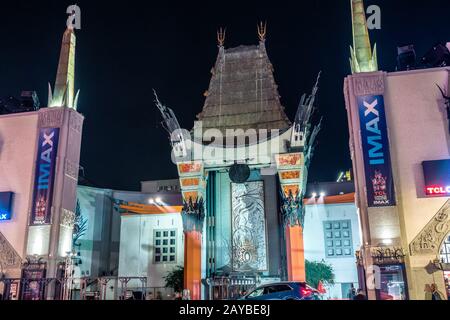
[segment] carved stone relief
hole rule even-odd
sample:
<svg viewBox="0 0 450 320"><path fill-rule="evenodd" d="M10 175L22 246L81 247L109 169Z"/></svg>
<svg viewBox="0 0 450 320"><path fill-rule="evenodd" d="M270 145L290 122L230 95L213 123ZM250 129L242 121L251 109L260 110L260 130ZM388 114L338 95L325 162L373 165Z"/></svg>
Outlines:
<svg viewBox="0 0 450 320"><path fill-rule="evenodd" d="M420 255L437 254L444 239L450 232L450 199L445 204L425 227L416 237L409 245L411 255Z"/></svg>

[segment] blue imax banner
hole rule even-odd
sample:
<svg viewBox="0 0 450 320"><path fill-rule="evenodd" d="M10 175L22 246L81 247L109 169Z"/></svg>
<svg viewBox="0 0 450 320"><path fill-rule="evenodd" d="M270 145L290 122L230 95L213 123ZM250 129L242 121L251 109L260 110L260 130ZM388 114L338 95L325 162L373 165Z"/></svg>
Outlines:
<svg viewBox="0 0 450 320"><path fill-rule="evenodd" d="M39 132L37 157L36 162L33 196L33 204L31 220L31 225L43 224L47 224L51 223L51 211L55 176L56 160L59 137L59 128L42 128Z"/></svg>
<svg viewBox="0 0 450 320"><path fill-rule="evenodd" d="M11 192L0 192L0 222L3 221L11 220L11 216L12 204L13 193Z"/></svg>
<svg viewBox="0 0 450 320"><path fill-rule="evenodd" d="M387 128L384 105L384 99L382 95L364 96L357 98L361 130L362 144L364 159L368 207L375 207L391 206L395 205L395 194L390 157L389 144L387 133Z"/></svg>

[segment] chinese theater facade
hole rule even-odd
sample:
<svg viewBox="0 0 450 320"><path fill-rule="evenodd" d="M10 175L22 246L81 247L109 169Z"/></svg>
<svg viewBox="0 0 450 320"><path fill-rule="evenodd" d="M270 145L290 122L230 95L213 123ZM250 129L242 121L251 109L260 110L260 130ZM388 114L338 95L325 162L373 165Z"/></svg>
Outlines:
<svg viewBox="0 0 450 320"><path fill-rule="evenodd" d="M78 176L82 129L84 117L76 111L78 97L74 93L75 49L75 35L73 29L68 28L63 35L62 45L54 90L49 86L49 96L47 108L42 108L36 111L0 115L0 211L2 218L0 222L0 272L6 280L1 283L4 296L14 296L24 300L59 299L64 286L60 280L64 277L66 256L72 251L72 237L75 215L76 192Z"/></svg>
<svg viewBox="0 0 450 320"><path fill-rule="evenodd" d="M303 239L304 206L303 202L309 162L312 155L312 145L321 125L312 128L310 122L317 85L310 96L303 95L294 123L288 119L280 102L271 64L267 55L265 44L265 25L258 25L259 45L224 49L224 32L218 32L218 54L203 108L192 131L181 130L172 110L164 106L156 99L166 128L170 134L173 149L172 159L177 165L184 206L182 212L184 236L184 282L192 300L228 298L237 286L273 279L299 281L305 281L305 269Z"/></svg>
<svg viewBox="0 0 450 320"><path fill-rule="evenodd" d="M450 162L449 99L444 92L449 92L449 68L435 68L387 73L378 70L376 51L371 49L363 2L359 0L352 0L353 44L351 59L352 75L345 78L344 89L350 136L350 149L355 180L356 202L359 212L363 238L363 243L357 255L360 274L360 286L367 289L369 299L425 299L424 285L435 283L441 292L446 292L444 275L449 271L450 197Z"/></svg>

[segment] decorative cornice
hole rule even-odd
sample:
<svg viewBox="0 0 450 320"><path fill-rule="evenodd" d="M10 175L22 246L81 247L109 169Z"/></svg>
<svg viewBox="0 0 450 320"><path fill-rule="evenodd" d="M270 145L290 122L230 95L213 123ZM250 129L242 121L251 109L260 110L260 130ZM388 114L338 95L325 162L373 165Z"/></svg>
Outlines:
<svg viewBox="0 0 450 320"><path fill-rule="evenodd" d="M385 84L384 77L385 79L384 73L380 72L375 73L359 74L352 77L353 81L354 94L357 96L376 95L383 95L385 91Z"/></svg>
<svg viewBox="0 0 450 320"><path fill-rule="evenodd" d="M450 199L444 205L431 220L422 230L409 245L411 255L434 255L438 254L441 245L443 241L450 231Z"/></svg>
<svg viewBox="0 0 450 320"><path fill-rule="evenodd" d="M398 263L402 263L404 262L405 252L402 247L393 247L388 246L384 247L372 247L371 250L371 256L375 264L383 264Z"/></svg>
<svg viewBox="0 0 450 320"><path fill-rule="evenodd" d="M44 108L39 110L39 115L38 126L41 128L55 128L62 127L64 118L64 108Z"/></svg>
<svg viewBox="0 0 450 320"><path fill-rule="evenodd" d="M75 213L69 210L63 208L61 212L61 221L60 225L63 226L70 228L73 228L75 221L76 216Z"/></svg>

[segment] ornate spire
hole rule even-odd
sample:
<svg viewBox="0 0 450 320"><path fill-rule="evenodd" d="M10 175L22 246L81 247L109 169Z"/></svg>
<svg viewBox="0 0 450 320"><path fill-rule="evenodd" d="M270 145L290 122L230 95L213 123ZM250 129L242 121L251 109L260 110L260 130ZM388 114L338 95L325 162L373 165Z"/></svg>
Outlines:
<svg viewBox="0 0 450 320"><path fill-rule="evenodd" d="M373 54L370 42L365 12L363 0L350 0L351 2L353 37L353 47L350 45L350 50L351 56L350 61L352 73L369 72L377 71L378 69L376 49L376 44L374 47Z"/></svg>
<svg viewBox="0 0 450 320"><path fill-rule="evenodd" d="M73 27L68 26L63 35L62 43L54 90L53 95L49 84L49 98L48 107L66 107L76 109L77 105L79 91L76 96L74 90L75 74L75 55L76 39Z"/></svg>
<svg viewBox="0 0 450 320"><path fill-rule="evenodd" d="M221 27L217 32L217 39L219 47L223 47L225 42L226 32L226 28L224 29Z"/></svg>
<svg viewBox="0 0 450 320"><path fill-rule="evenodd" d="M266 38L267 26L267 22L264 22L263 24L262 20L257 26L258 37L261 42L264 42Z"/></svg>

